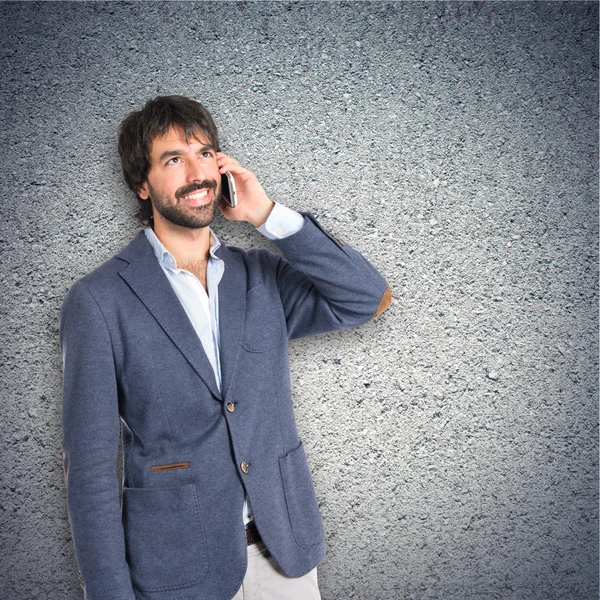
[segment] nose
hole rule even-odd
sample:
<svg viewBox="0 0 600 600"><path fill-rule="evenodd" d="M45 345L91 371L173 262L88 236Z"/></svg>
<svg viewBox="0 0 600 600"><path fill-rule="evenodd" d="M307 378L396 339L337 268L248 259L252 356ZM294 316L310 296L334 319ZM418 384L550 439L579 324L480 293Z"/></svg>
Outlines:
<svg viewBox="0 0 600 600"><path fill-rule="evenodd" d="M207 165L202 163L199 159L195 157L187 161L186 178L189 183L204 181L207 177Z"/></svg>

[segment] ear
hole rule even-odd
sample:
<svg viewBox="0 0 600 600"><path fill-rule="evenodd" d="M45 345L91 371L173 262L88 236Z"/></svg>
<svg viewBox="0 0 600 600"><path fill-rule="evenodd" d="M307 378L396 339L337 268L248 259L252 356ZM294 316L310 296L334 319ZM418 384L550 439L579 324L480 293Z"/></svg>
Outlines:
<svg viewBox="0 0 600 600"><path fill-rule="evenodd" d="M137 195L143 200L147 200L149 197L149 188L147 182L145 181L142 185L137 191Z"/></svg>

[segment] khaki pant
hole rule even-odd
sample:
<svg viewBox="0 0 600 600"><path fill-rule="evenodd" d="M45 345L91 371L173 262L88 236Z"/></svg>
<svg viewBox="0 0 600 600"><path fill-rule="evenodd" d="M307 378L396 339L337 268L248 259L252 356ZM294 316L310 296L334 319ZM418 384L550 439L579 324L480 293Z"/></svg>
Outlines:
<svg viewBox="0 0 600 600"><path fill-rule="evenodd" d="M248 567L242 585L232 600L321 600L317 579L317 568L314 569L304 576L297 578L289 578L281 572L277 564L262 542L248 546Z"/></svg>

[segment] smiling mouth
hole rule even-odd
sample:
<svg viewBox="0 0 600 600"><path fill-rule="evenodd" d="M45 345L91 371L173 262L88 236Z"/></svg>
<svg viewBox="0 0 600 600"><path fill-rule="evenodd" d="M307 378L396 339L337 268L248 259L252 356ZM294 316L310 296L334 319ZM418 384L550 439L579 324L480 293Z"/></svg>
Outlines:
<svg viewBox="0 0 600 600"><path fill-rule="evenodd" d="M204 188L205 189L197 190L180 198L182 201L193 206L200 206L206 204L210 201L210 192L211 190Z"/></svg>

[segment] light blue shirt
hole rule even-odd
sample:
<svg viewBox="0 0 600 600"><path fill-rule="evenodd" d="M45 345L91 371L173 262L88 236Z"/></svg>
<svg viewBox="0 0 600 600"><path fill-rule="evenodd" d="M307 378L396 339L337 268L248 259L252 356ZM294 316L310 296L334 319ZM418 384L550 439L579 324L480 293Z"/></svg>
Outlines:
<svg viewBox="0 0 600 600"><path fill-rule="evenodd" d="M188 271L178 268L174 257L164 246L151 228L147 227L144 232L146 237L151 245L161 267L182 305L200 340L213 369L219 392L221 388L220 343L218 301L218 286L222 278L225 266L223 262L215 253L221 244L214 232L210 230L210 247L206 278L207 290L203 286L195 275ZM265 224L256 229L270 239L282 239L295 233L301 229L304 223L304 216L276 202ZM243 513L244 524L247 524L252 518L249 503L246 498Z"/></svg>

